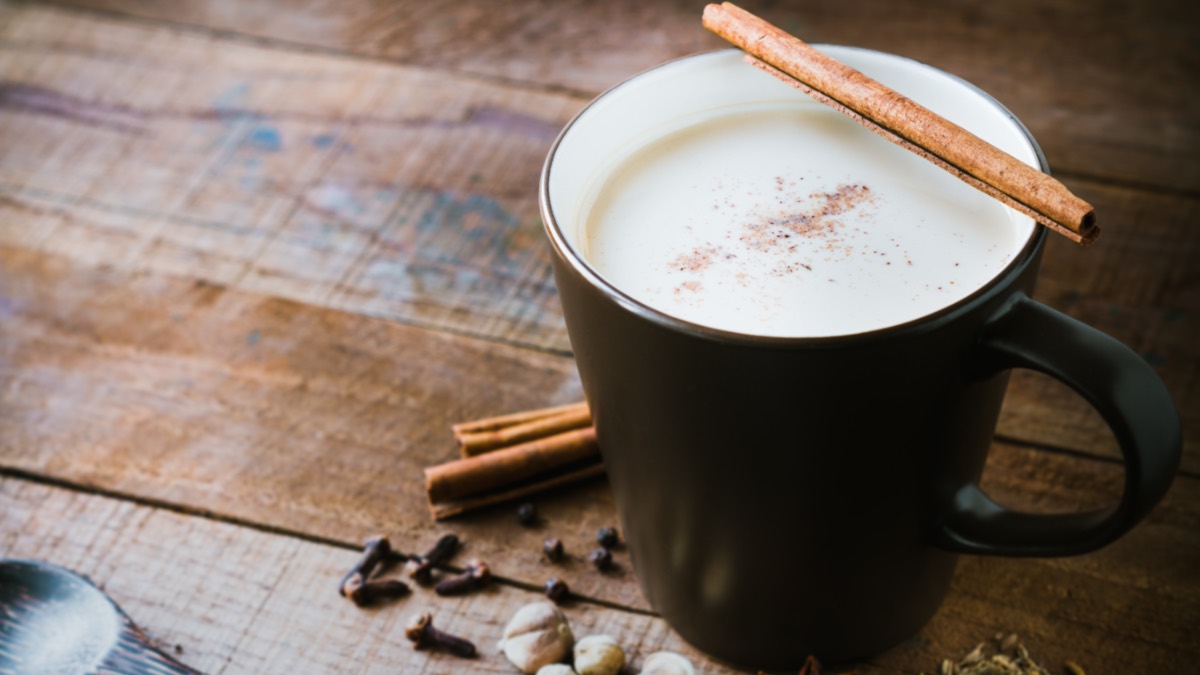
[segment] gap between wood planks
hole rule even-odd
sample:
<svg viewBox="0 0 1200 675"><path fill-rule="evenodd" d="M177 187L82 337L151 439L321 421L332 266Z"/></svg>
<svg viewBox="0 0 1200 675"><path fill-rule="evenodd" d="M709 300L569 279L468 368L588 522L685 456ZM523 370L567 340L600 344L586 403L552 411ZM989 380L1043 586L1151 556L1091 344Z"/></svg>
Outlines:
<svg viewBox="0 0 1200 675"><path fill-rule="evenodd" d="M0 478L6 477L97 496L114 499L169 512L221 522L276 536L288 537L312 543L348 550L362 551L362 543L339 540L223 514L212 510L193 507L165 500L146 497L131 493L81 483L5 465L0 465ZM658 613L572 592L572 600L627 613L658 618ZM493 582L514 588L541 594L544 590L541 585L523 582L493 573ZM458 573L463 571L463 567L452 565L441 565L446 570ZM419 555L418 551L404 551L392 546L395 551L407 556Z"/></svg>
<svg viewBox="0 0 1200 675"><path fill-rule="evenodd" d="M313 543L351 550L361 550L360 543L316 535L293 529L272 525L222 513L217 511L82 483L19 468L0 464L0 475L89 494L107 497L181 514L195 516L248 528L269 534L285 536ZM1070 458L1080 461L1094 461L1112 465L1124 465L1121 458L1090 454L1083 451L997 434L993 438L1006 444ZM656 617L655 612L635 608L588 596L577 596L580 600L603 607ZM496 575L497 582L521 589L538 592L542 590L538 585ZM1179 468L1175 477L1180 480L1200 480L1200 473ZM461 573L461 568L445 564L446 569ZM418 555L416 551L398 551L406 555Z"/></svg>

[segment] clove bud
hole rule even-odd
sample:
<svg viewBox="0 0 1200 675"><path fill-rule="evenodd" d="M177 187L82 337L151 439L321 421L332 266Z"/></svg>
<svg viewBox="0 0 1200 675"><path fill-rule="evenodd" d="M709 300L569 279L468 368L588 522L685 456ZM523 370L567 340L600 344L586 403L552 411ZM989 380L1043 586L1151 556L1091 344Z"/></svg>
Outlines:
<svg viewBox="0 0 1200 675"><path fill-rule="evenodd" d="M606 571L612 567L612 556L611 551L607 548L601 547L594 550L589 554L588 558L599 571Z"/></svg>
<svg viewBox="0 0 1200 675"><path fill-rule="evenodd" d="M441 596L459 595L487 585L491 580L490 568L485 562L477 560L471 560L462 573L439 581L435 587L435 592Z"/></svg>
<svg viewBox="0 0 1200 675"><path fill-rule="evenodd" d="M402 581L392 579L369 581L364 581L361 576L356 575L347 580L343 585L342 590L344 595L359 607L367 607L383 601L402 597L410 593L410 587Z"/></svg>
<svg viewBox="0 0 1200 675"><path fill-rule="evenodd" d="M534 504L526 502L518 506L516 513L519 523L525 526L532 526L537 522L538 516L536 508Z"/></svg>
<svg viewBox="0 0 1200 675"><path fill-rule="evenodd" d="M349 590L355 588L361 588L379 565L386 561L400 560L405 559L403 555L393 551L387 536L377 535L367 539L364 543L363 553L358 561L342 579L339 585L339 592L342 596L350 597Z"/></svg>
<svg viewBox="0 0 1200 675"><path fill-rule="evenodd" d="M458 537L453 534L447 534L442 536L426 554L421 556L415 556L409 560L407 568L408 576L422 585L428 585L432 580L432 572L435 567L449 561L457 551L460 543Z"/></svg>
<svg viewBox="0 0 1200 675"><path fill-rule="evenodd" d="M564 548L560 539L556 538L550 538L544 541L543 549L543 553L550 562L558 562L563 558L564 552Z"/></svg>
<svg viewBox="0 0 1200 675"><path fill-rule="evenodd" d="M619 544L619 536L615 527L603 527L598 530L596 537L598 544L607 549L611 549Z"/></svg>
<svg viewBox="0 0 1200 675"><path fill-rule="evenodd" d="M429 612L414 616L405 630L405 635L412 642L414 649L440 648L462 658L473 658L478 654L475 645L469 641L434 628L432 624L432 616Z"/></svg>
<svg viewBox="0 0 1200 675"><path fill-rule="evenodd" d="M569 588L567 584L556 576L547 581L544 588L544 592L547 597L557 605L569 594Z"/></svg>

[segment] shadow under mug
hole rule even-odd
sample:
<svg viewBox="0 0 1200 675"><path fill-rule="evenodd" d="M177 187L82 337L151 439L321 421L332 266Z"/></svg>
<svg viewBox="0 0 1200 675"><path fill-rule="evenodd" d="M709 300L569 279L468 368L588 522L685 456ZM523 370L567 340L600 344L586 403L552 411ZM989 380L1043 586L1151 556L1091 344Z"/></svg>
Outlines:
<svg viewBox="0 0 1200 675"><path fill-rule="evenodd" d="M682 58L638 75L603 94L570 122L551 150L542 175L541 206L566 323L636 573L649 602L685 640L720 659L757 668L798 668L810 653L828 663L866 657L898 644L918 631L937 610L948 589L958 553L1053 557L1088 552L1115 540L1139 521L1165 495L1178 465L1182 443L1178 412L1160 379L1138 355L1108 336L1030 299L1046 235L1038 226L1012 262L974 294L939 311L897 326L840 337L786 338L740 334L685 322L644 305L607 281L581 254L582 195L615 148L642 143L693 111L763 98L803 97L741 62L741 53L730 50ZM1125 467L1124 495L1111 508L1072 514L1029 514L1006 509L978 487L1011 368L1038 370L1067 384L1096 407L1119 441ZM1044 157L1024 127L988 95L955 77L906 59L860 49L820 47L829 54L924 103L963 102L945 115L970 129L984 115L1007 127L1000 147L1046 169Z"/></svg>

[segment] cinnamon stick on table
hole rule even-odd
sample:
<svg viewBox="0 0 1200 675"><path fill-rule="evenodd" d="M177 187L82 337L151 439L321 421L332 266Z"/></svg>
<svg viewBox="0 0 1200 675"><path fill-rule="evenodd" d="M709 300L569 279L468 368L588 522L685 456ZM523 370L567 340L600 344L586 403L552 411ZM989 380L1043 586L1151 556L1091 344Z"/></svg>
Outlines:
<svg viewBox="0 0 1200 675"><path fill-rule="evenodd" d="M747 52L749 62L843 113L888 140L918 154L980 190L1080 244L1090 244L1098 236L1093 207L1070 192L1062 183L860 72L825 55L795 37L727 1L721 5L709 4L703 12L703 26Z"/></svg>
<svg viewBox="0 0 1200 675"><path fill-rule="evenodd" d="M481 454L490 450L589 426L591 422L590 414L586 404L577 404L550 415L537 417L529 420L495 429L458 434L461 453L465 458Z"/></svg>
<svg viewBox="0 0 1200 675"><path fill-rule="evenodd" d="M567 406L525 412L459 424L452 427L460 441L465 458L425 468L425 485L434 519L441 519L482 507L507 501L586 478L603 474L604 470L586 402ZM503 447L477 445L469 457L466 442L473 436L486 436L494 434L504 439Z"/></svg>
<svg viewBox="0 0 1200 675"><path fill-rule="evenodd" d="M513 413L455 424L451 427L456 439L461 439L463 435L497 430L562 414L588 410L586 402L574 403Z"/></svg>

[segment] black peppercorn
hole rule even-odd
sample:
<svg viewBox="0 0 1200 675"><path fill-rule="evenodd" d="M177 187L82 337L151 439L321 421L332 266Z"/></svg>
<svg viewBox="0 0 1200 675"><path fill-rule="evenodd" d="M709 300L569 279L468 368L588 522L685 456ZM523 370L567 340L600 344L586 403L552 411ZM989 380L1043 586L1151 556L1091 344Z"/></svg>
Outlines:
<svg viewBox="0 0 1200 675"><path fill-rule="evenodd" d="M569 591L567 584L557 577L549 579L546 583L544 591L546 596L556 604L560 603L567 595Z"/></svg>
<svg viewBox="0 0 1200 675"><path fill-rule="evenodd" d="M518 521L523 525L528 526L535 524L537 520L537 511L535 506L531 503L526 502L518 506L516 513Z"/></svg>
<svg viewBox="0 0 1200 675"><path fill-rule="evenodd" d="M617 530L612 527L603 527L598 530L596 537L598 543L603 547L607 549L612 548L619 543L619 538Z"/></svg>
<svg viewBox="0 0 1200 675"><path fill-rule="evenodd" d="M562 559L564 552L563 543L557 538L551 538L544 541L543 552L547 559L553 562L558 562Z"/></svg>
<svg viewBox="0 0 1200 675"><path fill-rule="evenodd" d="M601 547L594 550L589 554L588 558L598 570L603 571L608 570L612 565L612 555L608 548Z"/></svg>

